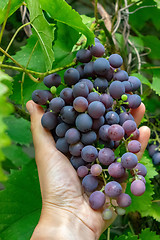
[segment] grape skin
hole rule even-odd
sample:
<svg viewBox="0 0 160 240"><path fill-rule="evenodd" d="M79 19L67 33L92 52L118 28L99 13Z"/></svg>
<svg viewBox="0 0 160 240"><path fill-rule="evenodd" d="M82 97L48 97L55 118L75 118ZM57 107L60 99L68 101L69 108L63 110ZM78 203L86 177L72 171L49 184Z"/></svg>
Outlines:
<svg viewBox="0 0 160 240"><path fill-rule="evenodd" d="M148 151L150 156L153 157L153 156L157 151L158 145L155 145L153 144L149 146Z"/></svg>
<svg viewBox="0 0 160 240"><path fill-rule="evenodd" d="M92 93L89 93L87 99L89 104L94 101L100 101L100 97L98 93L94 92L90 92Z"/></svg>
<svg viewBox="0 0 160 240"><path fill-rule="evenodd" d="M70 68L66 70L64 74L64 79L65 83L69 86L71 86L75 84L79 81L80 77L80 76L79 72L75 69L74 68Z"/></svg>
<svg viewBox="0 0 160 240"><path fill-rule="evenodd" d="M156 152L152 157L153 164L156 165L160 164L160 152Z"/></svg>
<svg viewBox="0 0 160 240"><path fill-rule="evenodd" d="M110 140L109 139L108 130L110 126L111 125L102 125L99 130L99 138L103 140L104 141Z"/></svg>
<svg viewBox="0 0 160 240"><path fill-rule="evenodd" d="M92 55L90 51L85 49L81 49L77 52L76 56L77 60L78 61L82 63L86 63L90 62L91 58L92 60Z"/></svg>
<svg viewBox="0 0 160 240"><path fill-rule="evenodd" d="M92 145L89 145L85 146L82 150L81 155L82 159L83 159L87 162L94 162L96 159L98 155L97 149L93 146Z"/></svg>
<svg viewBox="0 0 160 240"><path fill-rule="evenodd" d="M101 208L102 208L105 203L105 195L104 193L99 191L96 191L92 193L89 198L89 202L92 209L97 210Z"/></svg>
<svg viewBox="0 0 160 240"><path fill-rule="evenodd" d="M128 120L124 122L122 126L125 131L125 132L128 136L136 130L137 126L135 122L136 121L130 120Z"/></svg>
<svg viewBox="0 0 160 240"><path fill-rule="evenodd" d="M125 171L121 163L120 162L117 162L110 164L108 168L108 171L109 175L115 178L119 178L123 176L125 172Z"/></svg>
<svg viewBox="0 0 160 240"><path fill-rule="evenodd" d="M116 198L117 197L122 193L122 188L121 186L118 182L114 181L110 181L112 182L108 182L105 187L105 191L106 195L112 198Z"/></svg>
<svg viewBox="0 0 160 240"><path fill-rule="evenodd" d="M54 98L50 101L49 106L49 110L50 108L53 112L58 113L62 110L61 109L65 106L65 103L63 99L59 97L55 97L57 98Z"/></svg>
<svg viewBox="0 0 160 240"><path fill-rule="evenodd" d="M83 133L82 132L81 141L84 145L89 145L94 143L97 139L97 134L93 131L89 131L91 132Z"/></svg>
<svg viewBox="0 0 160 240"><path fill-rule="evenodd" d="M97 58L93 65L93 69L96 73L100 75L100 76L105 74L110 68L110 65L107 59L103 58L99 58L98 60Z"/></svg>
<svg viewBox="0 0 160 240"><path fill-rule="evenodd" d="M92 55L96 57L102 57L104 55L105 51L105 50L104 46L100 43L97 43L96 41L95 46L93 44L90 49Z"/></svg>
<svg viewBox="0 0 160 240"><path fill-rule="evenodd" d="M116 112L112 111L108 111L110 112L106 113L105 117L107 124L111 125L114 124L118 124L120 119L119 120L119 116Z"/></svg>
<svg viewBox="0 0 160 240"><path fill-rule="evenodd" d="M139 163L135 166L135 170L139 171L136 173L139 175L141 175L145 177L147 173L147 169L146 168L143 164Z"/></svg>
<svg viewBox="0 0 160 240"><path fill-rule="evenodd" d="M97 129L98 131L100 127L104 124L105 120L103 116L102 116L98 119L93 119L93 122L92 129L96 131Z"/></svg>
<svg viewBox="0 0 160 240"><path fill-rule="evenodd" d="M89 169L85 166L80 166L79 168L78 166L77 172L78 176L82 178L86 176L88 173Z"/></svg>
<svg viewBox="0 0 160 240"><path fill-rule="evenodd" d="M104 148L100 150L98 154L98 158L101 164L102 163L104 165L109 165L114 162L115 158L114 152L110 149L108 148Z"/></svg>
<svg viewBox="0 0 160 240"><path fill-rule="evenodd" d="M131 198L128 194L122 193L117 197L117 199L116 200L119 207L126 207L130 206L131 202Z"/></svg>
<svg viewBox="0 0 160 240"><path fill-rule="evenodd" d="M73 96L73 92L71 88L64 88L60 93L60 97L67 103L65 104L69 104L74 101L72 100L74 99Z"/></svg>
<svg viewBox="0 0 160 240"><path fill-rule="evenodd" d="M85 113L81 113L83 114L79 114L76 119L75 124L78 130L82 131L80 132L85 132L89 131L92 127L93 122L91 117L87 114Z"/></svg>
<svg viewBox="0 0 160 240"><path fill-rule="evenodd" d="M85 112L87 110L88 106L88 100L87 102L86 98L80 96L80 97L75 98L73 102L73 106L76 111L79 112Z"/></svg>
<svg viewBox="0 0 160 240"><path fill-rule="evenodd" d="M80 133L77 129L73 128L71 128L67 130L65 134L65 138L68 144L73 144L77 143L80 139Z"/></svg>
<svg viewBox="0 0 160 240"><path fill-rule="evenodd" d="M108 86L108 81L104 78L96 78L94 82L94 88L98 91L102 93L104 93L106 90Z"/></svg>
<svg viewBox="0 0 160 240"><path fill-rule="evenodd" d="M72 106L65 106L61 109L60 114L62 119L65 123L72 124L74 123L77 116L77 113Z"/></svg>
<svg viewBox="0 0 160 240"><path fill-rule="evenodd" d="M103 219L106 220L110 220L113 216L113 214L111 210L109 209L105 209L102 214Z"/></svg>
<svg viewBox="0 0 160 240"><path fill-rule="evenodd" d="M53 86L58 87L61 83L61 78L59 74L55 73L49 75L45 77L44 78L43 83L49 88L51 88Z"/></svg>
<svg viewBox="0 0 160 240"><path fill-rule="evenodd" d="M71 154L72 155L77 157L81 156L81 152L84 146L81 142L77 142L79 143L69 145L69 151Z"/></svg>
<svg viewBox="0 0 160 240"><path fill-rule="evenodd" d="M92 62L88 62L90 63L85 64L84 69L84 76L87 77L94 77L95 75L94 69L93 68L93 64L95 63Z"/></svg>
<svg viewBox="0 0 160 240"><path fill-rule="evenodd" d="M41 119L41 123L43 127L49 130L50 130L54 129L57 125L57 117L54 113L50 112L45 112L47 113L44 113Z"/></svg>
<svg viewBox="0 0 160 240"><path fill-rule="evenodd" d="M61 124L58 124L55 130L56 131L56 135L59 137L64 137L66 132L70 127L68 124L64 123L59 123Z"/></svg>
<svg viewBox="0 0 160 240"><path fill-rule="evenodd" d="M43 105L47 104L48 98L48 97L45 91L43 90L36 90L34 91L33 91L32 95L32 99L36 104Z"/></svg>
<svg viewBox="0 0 160 240"><path fill-rule="evenodd" d="M106 109L112 107L113 102L113 98L108 94L105 93L100 96L100 100L104 105L106 108Z"/></svg>
<svg viewBox="0 0 160 240"><path fill-rule="evenodd" d="M128 80L132 85L132 91L135 91L139 89L141 85L141 81L136 77L132 76L130 76Z"/></svg>
<svg viewBox="0 0 160 240"><path fill-rule="evenodd" d="M124 137L124 130L121 126L117 124L114 124L110 126L108 130L108 135L110 138L111 139L115 141L119 141L120 140Z"/></svg>
<svg viewBox="0 0 160 240"><path fill-rule="evenodd" d="M84 76L84 67L85 65L83 63L82 65L78 65L76 68L77 72L78 71L80 75L80 79L82 79Z"/></svg>
<svg viewBox="0 0 160 240"><path fill-rule="evenodd" d="M80 166L84 166L85 165L85 161L80 157L72 156L70 159L70 161L73 167L77 170Z"/></svg>
<svg viewBox="0 0 160 240"><path fill-rule="evenodd" d="M130 189L131 189L132 194L136 196L140 196L144 194L146 188L144 182L140 180L136 180L132 182L131 185Z"/></svg>
<svg viewBox="0 0 160 240"><path fill-rule="evenodd" d="M56 148L61 152L65 154L68 153L69 149L69 144L67 143L65 138L63 137L64 138L59 138L56 143Z"/></svg>
<svg viewBox="0 0 160 240"><path fill-rule="evenodd" d="M139 95L135 94L131 95L129 95L128 100L127 100L129 104L129 106L128 104L129 108L135 109L139 107L141 104L141 97Z"/></svg>
<svg viewBox="0 0 160 240"><path fill-rule="evenodd" d="M133 140L129 142L127 147L129 152L136 153L138 153L141 149L141 143L140 142L136 140Z"/></svg>
<svg viewBox="0 0 160 240"><path fill-rule="evenodd" d="M105 109L104 104L98 101L93 101L95 102L91 102L88 107L88 113L92 118L97 119L104 115L105 111Z"/></svg>
<svg viewBox="0 0 160 240"><path fill-rule="evenodd" d="M109 92L112 98L113 97L115 99L120 99L123 94L125 94L125 88L122 82L118 81L114 81L110 84L109 91Z"/></svg>
<svg viewBox="0 0 160 240"><path fill-rule="evenodd" d="M125 153L123 154L121 159L121 163L123 167L128 169L132 169L137 165L138 161L138 159L136 155L130 152Z"/></svg>
<svg viewBox="0 0 160 240"><path fill-rule="evenodd" d="M84 82L78 82L73 88L73 94L74 98L81 96L81 97L85 97L86 99L87 95L88 97L89 91L87 84Z"/></svg>
<svg viewBox="0 0 160 240"><path fill-rule="evenodd" d="M86 83L86 84L88 87L90 93L93 89L93 83L88 79L83 78L82 80L81 78L79 82L83 82Z"/></svg>
<svg viewBox="0 0 160 240"><path fill-rule="evenodd" d="M97 178L93 176L90 174L89 174L83 178L82 183L83 188L84 186L85 191L91 192L95 191L98 186L98 182Z"/></svg>
<svg viewBox="0 0 160 240"><path fill-rule="evenodd" d="M128 120L134 120L133 116L129 113L127 112L123 112L119 114L119 118L120 120L119 121L120 125L123 125L124 122Z"/></svg>
<svg viewBox="0 0 160 240"><path fill-rule="evenodd" d="M121 56L118 54L112 54L111 56L110 54L109 61L110 65L115 68L117 68L121 67L122 63L123 65L123 60Z"/></svg>
<svg viewBox="0 0 160 240"><path fill-rule="evenodd" d="M122 70L121 70L117 72L116 72L113 77L114 80L117 80L123 82L123 81L127 81L128 79L128 73L126 71Z"/></svg>
<svg viewBox="0 0 160 240"><path fill-rule="evenodd" d="M91 167L90 171L93 176L98 176L102 173L102 169L101 165L97 164L93 164Z"/></svg>

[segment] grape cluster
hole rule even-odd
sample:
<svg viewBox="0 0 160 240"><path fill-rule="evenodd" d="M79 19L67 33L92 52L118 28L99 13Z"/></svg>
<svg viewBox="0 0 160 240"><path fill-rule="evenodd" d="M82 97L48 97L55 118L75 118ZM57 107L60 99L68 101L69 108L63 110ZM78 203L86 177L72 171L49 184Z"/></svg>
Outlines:
<svg viewBox="0 0 160 240"><path fill-rule="evenodd" d="M139 131L133 117L129 111L131 109L135 109L139 107L141 103L141 97L134 92L141 86L140 80L133 76L128 76L127 72L121 69L123 62L122 57L118 54L113 54L106 58L103 57L105 50L104 46L95 37L95 44L86 49L82 49L77 52L76 58L79 63L76 68L70 68L65 71L64 76L64 89L57 96L56 89L61 83L61 77L55 73L44 78L44 84L51 90L35 90L32 95L33 101L38 104L48 106L41 121L43 127L50 130L56 142L56 148L68 157L72 165L77 171L78 176L82 179L82 184L84 191L90 194L89 201L90 205L94 210L103 209L103 219L110 219L112 216L111 206L120 216L125 213L125 208L131 204L131 197L127 194L123 193L121 183L125 182L128 178L131 178L131 192L136 196L141 196L145 191L145 176L147 172L145 166L139 163L136 155L141 149L141 143L137 140L139 137ZM115 155L115 151L124 147L126 146L125 151L120 152L119 156ZM106 206L106 197L110 197L110 204ZM112 199L116 199L118 207L113 205Z"/></svg>
<svg viewBox="0 0 160 240"><path fill-rule="evenodd" d="M153 143L148 146L148 150L149 154L152 159L154 165L159 165L160 163L160 147L158 143Z"/></svg>

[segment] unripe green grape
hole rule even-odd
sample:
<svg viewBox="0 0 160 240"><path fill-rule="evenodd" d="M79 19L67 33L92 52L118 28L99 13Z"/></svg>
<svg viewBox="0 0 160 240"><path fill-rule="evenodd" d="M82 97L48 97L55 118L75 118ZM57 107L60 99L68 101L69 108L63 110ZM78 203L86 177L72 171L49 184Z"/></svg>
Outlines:
<svg viewBox="0 0 160 240"><path fill-rule="evenodd" d="M57 88L54 86L53 85L50 89L50 91L54 96L56 94Z"/></svg>
<svg viewBox="0 0 160 240"><path fill-rule="evenodd" d="M121 97L122 100L125 101L128 99L127 95L125 94L124 93Z"/></svg>
<svg viewBox="0 0 160 240"><path fill-rule="evenodd" d="M123 216L121 215L125 215L126 211L125 209L117 207L116 210L116 212L117 214Z"/></svg>
<svg viewBox="0 0 160 240"><path fill-rule="evenodd" d="M112 218L113 214L111 210L109 209L105 209L102 214L102 216L104 220L108 220Z"/></svg>

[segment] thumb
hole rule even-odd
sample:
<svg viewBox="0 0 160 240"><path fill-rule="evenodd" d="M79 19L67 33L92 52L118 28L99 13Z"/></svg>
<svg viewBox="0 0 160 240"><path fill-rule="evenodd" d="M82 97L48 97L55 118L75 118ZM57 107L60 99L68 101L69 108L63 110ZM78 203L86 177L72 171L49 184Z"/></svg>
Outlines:
<svg viewBox="0 0 160 240"><path fill-rule="evenodd" d="M46 147L48 148L49 146L53 148L55 145L55 143L52 135L49 130L44 129L41 123L41 119L44 113L44 112L43 108L35 103L31 100L27 102L26 107L30 114L31 122L31 129L33 138L34 148L35 146L35 151L40 151Z"/></svg>

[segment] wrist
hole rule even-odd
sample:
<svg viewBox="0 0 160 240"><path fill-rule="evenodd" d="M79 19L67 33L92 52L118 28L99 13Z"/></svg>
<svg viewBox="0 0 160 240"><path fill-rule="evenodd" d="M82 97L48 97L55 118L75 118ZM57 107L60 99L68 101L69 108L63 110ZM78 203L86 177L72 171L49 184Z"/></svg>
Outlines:
<svg viewBox="0 0 160 240"><path fill-rule="evenodd" d="M83 239L90 240L95 240L96 238L94 232L89 228L77 217L71 212L67 211L68 210L59 209L55 207L53 212L53 205L52 207L46 206L48 207L42 208L41 216L38 224L35 229L31 238L31 240L55 240L59 239L63 240L85 240Z"/></svg>

